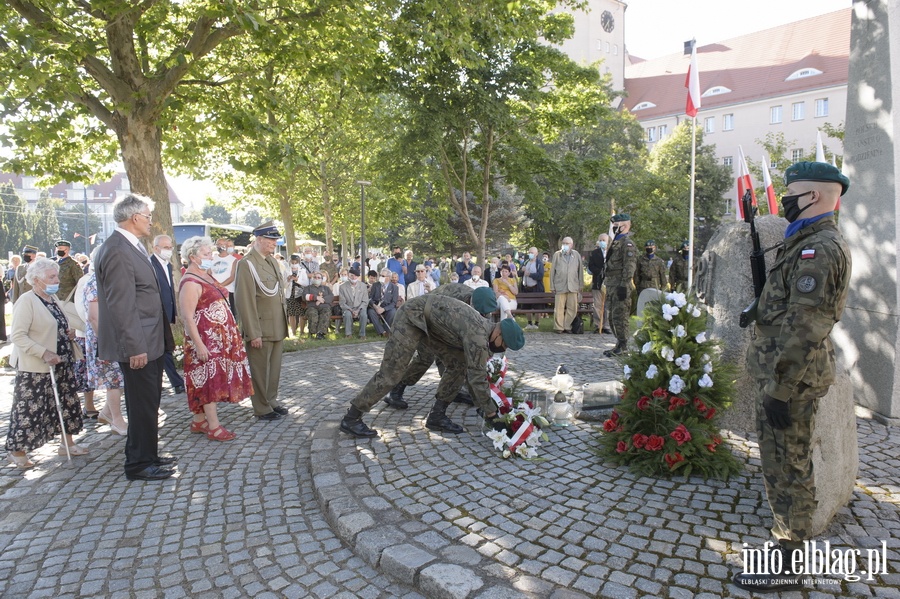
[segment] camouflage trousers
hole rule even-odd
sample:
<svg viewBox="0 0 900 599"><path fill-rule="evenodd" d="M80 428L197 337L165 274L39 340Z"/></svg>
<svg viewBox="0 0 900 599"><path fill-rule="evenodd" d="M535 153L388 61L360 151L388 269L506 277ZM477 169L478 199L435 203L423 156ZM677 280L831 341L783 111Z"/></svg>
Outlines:
<svg viewBox="0 0 900 599"><path fill-rule="evenodd" d="M329 328L331 313L331 303L325 303L316 305L310 302L306 310L306 317L309 322L309 334L326 334Z"/></svg>
<svg viewBox="0 0 900 599"><path fill-rule="evenodd" d="M768 424L762 404L763 389L768 379L757 379L760 391L757 402L757 430L762 469L768 502L773 515L773 525L771 531L775 539L791 549L796 548L802 541L811 537L812 517L817 506L812 458L811 441L818 402L827 391L828 387L811 387L801 383L796 394L790 400L791 427L781 430L775 430Z"/></svg>
<svg viewBox="0 0 900 599"><path fill-rule="evenodd" d="M607 300L609 304L609 324L611 329L619 344L625 344L627 340L630 315L631 315L632 289L631 285L625 285L626 290L626 297L622 300L618 299L617 292L617 286L607 285Z"/></svg>
<svg viewBox="0 0 900 599"><path fill-rule="evenodd" d="M399 383L410 385L416 384L438 358L443 364L443 372L435 395L436 401L451 403L462 385L466 382L467 365L463 351L448 347L443 351L438 351L428 343L428 336L414 321L421 321L421 312L404 308L396 312L393 323L391 335L386 344L381 365L376 373L352 401L352 405L361 411L368 412L391 389ZM490 412L497 408L489 397L479 398L473 393L475 405Z"/></svg>

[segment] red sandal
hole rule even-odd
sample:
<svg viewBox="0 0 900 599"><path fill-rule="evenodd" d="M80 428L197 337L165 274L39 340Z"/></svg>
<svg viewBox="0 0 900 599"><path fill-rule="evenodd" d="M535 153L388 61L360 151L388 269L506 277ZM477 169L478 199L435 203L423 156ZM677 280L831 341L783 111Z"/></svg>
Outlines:
<svg viewBox="0 0 900 599"><path fill-rule="evenodd" d="M209 425L207 419L202 421L192 421L190 427L190 433L207 434L209 431Z"/></svg>
<svg viewBox="0 0 900 599"><path fill-rule="evenodd" d="M218 441L229 441L235 438L237 436L235 434L229 431L222 426L219 426L218 428L210 430L206 433L208 439Z"/></svg>

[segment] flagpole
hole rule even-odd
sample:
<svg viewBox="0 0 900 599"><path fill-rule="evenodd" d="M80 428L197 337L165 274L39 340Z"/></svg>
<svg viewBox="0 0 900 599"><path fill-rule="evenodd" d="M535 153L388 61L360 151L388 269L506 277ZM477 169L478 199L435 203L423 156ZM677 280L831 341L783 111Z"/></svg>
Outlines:
<svg viewBox="0 0 900 599"><path fill-rule="evenodd" d="M688 275L687 282L688 292L692 290L693 278L694 223L695 219L694 213L695 209L695 165L696 143L696 115L692 117L692 134L691 157L690 197L689 210L689 237L688 241L690 250L688 253Z"/></svg>

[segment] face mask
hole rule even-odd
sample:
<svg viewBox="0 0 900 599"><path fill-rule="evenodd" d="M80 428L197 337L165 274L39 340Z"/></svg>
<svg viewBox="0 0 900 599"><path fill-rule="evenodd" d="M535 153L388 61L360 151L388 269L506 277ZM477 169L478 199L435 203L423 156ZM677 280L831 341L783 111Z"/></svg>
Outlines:
<svg viewBox="0 0 900 599"><path fill-rule="evenodd" d="M533 260L534 259L534 255L533 253L529 253L528 256L529 260Z"/></svg>
<svg viewBox="0 0 900 599"><path fill-rule="evenodd" d="M57 256L61 257L65 257L66 255L66 251L64 250L57 250Z"/></svg>
<svg viewBox="0 0 900 599"><path fill-rule="evenodd" d="M396 253L393 255L395 259L400 260L402 256L402 254L400 253Z"/></svg>
<svg viewBox="0 0 900 599"><path fill-rule="evenodd" d="M307 253L305 254L304 255L306 260L308 261L312 259L312 255L311 253Z"/></svg>
<svg viewBox="0 0 900 599"><path fill-rule="evenodd" d="M389 282L389 278L387 277L381 277L380 280L381 283L386 284Z"/></svg>
<svg viewBox="0 0 900 599"><path fill-rule="evenodd" d="M617 226L614 226L612 230L613 230L614 235L618 235L621 231L621 227Z"/></svg>
<svg viewBox="0 0 900 599"><path fill-rule="evenodd" d="M300 268L299 265L295 264L292 264L291 266L291 270L294 272L298 272Z"/></svg>
<svg viewBox="0 0 900 599"><path fill-rule="evenodd" d="M458 278L451 278L451 283L457 283L459 282Z"/></svg>
<svg viewBox="0 0 900 599"><path fill-rule="evenodd" d="M27 254L23 256L23 262L25 263L29 263L32 261L33 257L31 254Z"/></svg>
<svg viewBox="0 0 900 599"><path fill-rule="evenodd" d="M164 250L160 250L159 254L163 261L167 262L171 260L173 253L174 252L170 249L162 249Z"/></svg>
<svg viewBox="0 0 900 599"><path fill-rule="evenodd" d="M217 246L216 250L221 253L227 252L226 251L227 248L224 246Z"/></svg>
<svg viewBox="0 0 900 599"><path fill-rule="evenodd" d="M563 252L567 252L570 250L570 246L567 244L563 244L561 247L561 248Z"/></svg>
<svg viewBox="0 0 900 599"><path fill-rule="evenodd" d="M211 259L201 259L200 268L202 270L207 271L205 270L210 270L213 266L214 261Z"/></svg>
<svg viewBox="0 0 900 599"><path fill-rule="evenodd" d="M544 258L542 259L544 263L549 262L549 258L546 257L542 257Z"/></svg>
<svg viewBox="0 0 900 599"><path fill-rule="evenodd" d="M652 248L646 248L645 251L648 256L652 256L654 252L654 249Z"/></svg>
<svg viewBox="0 0 900 599"><path fill-rule="evenodd" d="M813 192L810 191L799 194L789 195L781 197L781 203L784 210L785 217L791 224L799 218L800 214L812 205L811 203L801 209L798 207L799 199L800 198Z"/></svg>
<svg viewBox="0 0 900 599"><path fill-rule="evenodd" d="M599 241L597 245L601 250L605 250L607 247L607 242L605 241Z"/></svg>
<svg viewBox="0 0 900 599"><path fill-rule="evenodd" d="M472 275L472 280L477 282L480 278L478 275Z"/></svg>
<svg viewBox="0 0 900 599"><path fill-rule="evenodd" d="M320 286L322 283L322 279L318 278L314 279L313 280L313 285L318 286Z"/></svg>
<svg viewBox="0 0 900 599"><path fill-rule="evenodd" d="M495 345L493 341L489 341L489 348L492 353L503 353L505 350L502 345Z"/></svg>
<svg viewBox="0 0 900 599"><path fill-rule="evenodd" d="M45 290L46 294L52 295L56 294L59 290L59 284L57 283L58 284L46 285Z"/></svg>
<svg viewBox="0 0 900 599"><path fill-rule="evenodd" d="M340 279L342 282L346 282L348 281L348 277L346 276L341 276Z"/></svg>
<svg viewBox="0 0 900 599"><path fill-rule="evenodd" d="M353 284L357 283L358 279L358 278L354 276L350 276L349 279L352 285Z"/></svg>

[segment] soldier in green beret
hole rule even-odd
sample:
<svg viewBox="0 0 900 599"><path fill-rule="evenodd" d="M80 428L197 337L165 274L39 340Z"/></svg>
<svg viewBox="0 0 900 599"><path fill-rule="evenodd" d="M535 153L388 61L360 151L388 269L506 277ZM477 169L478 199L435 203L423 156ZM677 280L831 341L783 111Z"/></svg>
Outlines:
<svg viewBox="0 0 900 599"><path fill-rule="evenodd" d="M80 264L69 255L71 244L69 241L60 239L56 243L56 252L57 256L56 261L59 267L59 290L56 296L62 300L67 300L69 295L75 288L79 280L84 274Z"/></svg>
<svg viewBox="0 0 900 599"><path fill-rule="evenodd" d="M687 292L688 268L688 262L691 250L689 242L686 240L682 242L678 255L674 256L670 267L668 280L671 287L672 291Z"/></svg>
<svg viewBox="0 0 900 599"><path fill-rule="evenodd" d="M645 244L645 254L638 259L635 272L634 278L636 289L636 294L639 296L642 291L649 288L663 291L667 290L666 263L655 254L656 250L656 244L654 240L648 240Z"/></svg>
<svg viewBox="0 0 900 599"><path fill-rule="evenodd" d="M780 199L788 223L784 243L778 251L759 300L754 336L747 353L748 370L758 383L757 428L764 481L769 505L773 514L772 532L784 571L792 571L792 575L737 573L732 580L738 587L755 592L783 591L802 588L801 577L790 569L795 550L803 551L803 542L810 539L813 513L816 507L811 441L818 403L835 379L835 359L830 333L844 310L851 272L850 252L835 222L834 211L839 198L848 190L849 180L833 165L817 162L797 162L784 172L788 194Z"/></svg>
<svg viewBox="0 0 900 599"><path fill-rule="evenodd" d="M631 232L631 216L625 212L612 216L614 239L606 255L606 278L607 296L609 303L609 316L611 329L617 340L616 347L603 353L608 357L619 355L626 350L629 320L631 312L632 283L636 269L638 254Z"/></svg>
<svg viewBox="0 0 900 599"><path fill-rule="evenodd" d="M491 353L499 353L509 349L518 350L524 346L524 334L514 319L506 319L495 325L487 320L473 308L454 298L427 293L409 300L396 312L391 335L386 344L380 369L353 400L340 425L341 430L357 437L373 437L378 435L362 421L362 415L379 402L386 392L400 382L418 347L422 344L444 363L446 369L438 386L435 403L425 423L435 430L444 430L445 412L464 380L471 391L475 405L482 410L486 417L492 417L496 412L496 406L490 396L486 366Z"/></svg>

